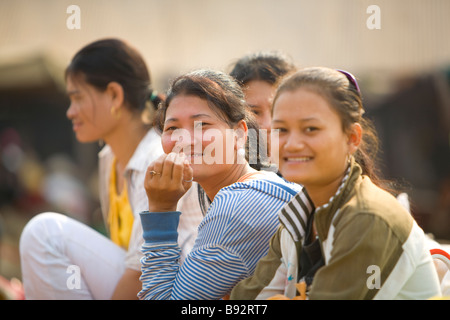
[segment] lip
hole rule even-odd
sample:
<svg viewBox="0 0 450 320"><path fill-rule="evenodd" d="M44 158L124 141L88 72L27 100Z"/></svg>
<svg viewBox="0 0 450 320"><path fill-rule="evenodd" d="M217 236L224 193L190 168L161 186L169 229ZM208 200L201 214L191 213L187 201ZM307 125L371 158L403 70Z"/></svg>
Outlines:
<svg viewBox="0 0 450 320"><path fill-rule="evenodd" d="M204 155L201 153L197 153L195 154L191 154L190 157L193 158L197 157L201 157Z"/></svg>
<svg viewBox="0 0 450 320"><path fill-rule="evenodd" d="M195 163L195 159L204 157L202 153L193 153L191 154L187 157L189 161L191 164Z"/></svg>
<svg viewBox="0 0 450 320"><path fill-rule="evenodd" d="M313 160L313 157L309 156L287 156L282 159L287 163L305 163L310 161Z"/></svg>
<svg viewBox="0 0 450 320"><path fill-rule="evenodd" d="M72 125L73 132L74 131L78 131L82 125L82 123L80 122L74 122L73 120Z"/></svg>

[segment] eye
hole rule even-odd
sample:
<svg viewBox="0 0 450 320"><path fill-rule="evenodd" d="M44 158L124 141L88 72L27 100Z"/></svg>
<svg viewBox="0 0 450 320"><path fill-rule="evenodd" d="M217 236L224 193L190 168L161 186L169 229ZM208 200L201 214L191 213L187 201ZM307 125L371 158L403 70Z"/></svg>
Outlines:
<svg viewBox="0 0 450 320"><path fill-rule="evenodd" d="M280 133L284 133L288 132L287 128L283 127L275 127L271 129L273 130L271 131L278 131Z"/></svg>
<svg viewBox="0 0 450 320"><path fill-rule="evenodd" d="M75 102L81 100L81 96L78 94L73 94L69 95L69 98L71 102Z"/></svg>
<svg viewBox="0 0 450 320"><path fill-rule="evenodd" d="M310 133L312 133L319 130L319 128L318 127L310 126L305 128L305 132Z"/></svg>
<svg viewBox="0 0 450 320"><path fill-rule="evenodd" d="M209 125L210 125L210 123L204 122L196 122L195 124L195 128L200 129Z"/></svg>
<svg viewBox="0 0 450 320"><path fill-rule="evenodd" d="M173 126L171 126L166 128L165 127L164 131L173 131L177 130L177 127Z"/></svg>

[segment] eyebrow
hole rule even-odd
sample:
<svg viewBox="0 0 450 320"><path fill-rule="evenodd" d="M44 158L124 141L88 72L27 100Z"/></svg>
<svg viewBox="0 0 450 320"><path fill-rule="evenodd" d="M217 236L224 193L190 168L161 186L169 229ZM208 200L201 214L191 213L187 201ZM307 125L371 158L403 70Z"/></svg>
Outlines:
<svg viewBox="0 0 450 320"><path fill-rule="evenodd" d="M315 117L309 117L307 118L299 119L298 122L303 122L301 123L306 122L315 121L319 121L319 118ZM279 120L275 119L271 122L285 122L285 120Z"/></svg>
<svg viewBox="0 0 450 320"><path fill-rule="evenodd" d="M190 115L190 119L196 119L205 117L207 118L211 118L212 120L212 117L210 115L206 114L196 114L191 116ZM168 118L170 119L166 119L166 121L164 123L179 121L178 120L177 118Z"/></svg>
<svg viewBox="0 0 450 320"><path fill-rule="evenodd" d="M67 95L71 96L72 95L80 93L80 91L78 90L70 90L72 91L67 91Z"/></svg>

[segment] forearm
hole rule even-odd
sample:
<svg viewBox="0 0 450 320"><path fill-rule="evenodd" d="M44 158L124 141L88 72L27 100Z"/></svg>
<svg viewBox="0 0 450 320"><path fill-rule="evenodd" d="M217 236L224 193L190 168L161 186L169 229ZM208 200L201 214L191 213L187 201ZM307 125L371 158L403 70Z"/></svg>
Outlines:
<svg viewBox="0 0 450 320"><path fill-rule="evenodd" d="M142 290L139 294L139 299L165 299L188 300L207 300L220 299L230 292L232 288L236 283L247 275L248 271L238 257L220 247L213 247L203 248L195 251L187 257L182 266L179 266L179 258L180 250L177 244L165 244L155 245L144 244L143 248L144 256L142 260Z"/></svg>
<svg viewBox="0 0 450 320"><path fill-rule="evenodd" d="M137 299L137 295L141 288L141 283L139 279L141 273L139 271L131 269L126 269L122 277L117 285L114 294L113 292L112 300L133 300Z"/></svg>
<svg viewBox="0 0 450 320"><path fill-rule="evenodd" d="M270 288L268 288L272 282L278 269L282 265L281 254L279 249L280 245L279 234L278 231L271 240L271 245L268 254L259 261L256 267L255 273L251 276L240 282L233 288L230 297L231 300L255 300L262 292L266 290L271 292L266 295L266 298L278 294L283 294L284 290L277 292L272 292Z"/></svg>
<svg viewBox="0 0 450 320"><path fill-rule="evenodd" d="M178 216L176 213L147 213L141 213L145 242L142 248L144 256L141 261L142 271L142 289L139 295L139 299L209 299L220 299L231 291L232 287L240 280L248 275L248 271L240 257L220 244L212 244L195 249L185 260L181 267L179 263L180 249L176 241L176 226L179 224L174 222Z"/></svg>
<svg viewBox="0 0 450 320"><path fill-rule="evenodd" d="M296 294L295 288L297 269L296 249L292 239L287 231L280 227L270 241L270 248L268 253L264 258L260 259L252 276L240 282L234 287L230 297L231 300L258 300L270 298L279 295L284 295L292 299ZM287 255L282 255L282 247L284 247L284 253Z"/></svg>
<svg viewBox="0 0 450 320"><path fill-rule="evenodd" d="M177 243L173 243L171 244L156 244L154 245L144 244L142 248L144 255L141 261L142 269L141 281L142 283L142 289L138 295L139 299L152 300L165 300L172 299L173 284L179 269L179 262L180 250Z"/></svg>
<svg viewBox="0 0 450 320"><path fill-rule="evenodd" d="M178 234L177 230L180 212L165 212L161 213L149 212L144 212L140 214L143 230L143 235L145 242L142 247L143 255L141 262L142 276L141 274L142 289L138 295L139 299L170 299L172 290L172 285L177 274L179 266L180 249L177 243Z"/></svg>
<svg viewBox="0 0 450 320"><path fill-rule="evenodd" d="M340 300L363 299L372 299L384 284L395 265L402 251L402 247L397 236L391 230L385 221L369 214L359 214L347 222L336 226L331 257L326 265L319 269L315 276L309 296L310 299L323 300L336 299Z"/></svg>

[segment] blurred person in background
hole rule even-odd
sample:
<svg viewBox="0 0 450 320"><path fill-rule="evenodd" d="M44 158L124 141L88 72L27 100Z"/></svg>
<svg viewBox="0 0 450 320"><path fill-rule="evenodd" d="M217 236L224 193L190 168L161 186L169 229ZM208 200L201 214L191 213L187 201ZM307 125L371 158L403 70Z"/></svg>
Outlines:
<svg viewBox="0 0 450 320"><path fill-rule="evenodd" d="M144 61L139 52L121 39L102 39L89 44L76 53L66 70L66 89L71 103L66 115L72 122L77 140L83 143L101 141L106 143L99 154L99 193L102 212L108 231L108 237L64 214L46 212L32 218L24 229L20 241L21 265L26 299L136 299L141 286L139 279L142 236L142 230L138 213L149 208L143 183L146 170L149 164L163 153L160 136L151 125L144 120L144 112L151 119L153 111L163 99L151 86L150 74ZM187 250L194 231L200 220L195 219L196 213L201 217L197 196L190 193L179 202L184 211L179 231Z"/></svg>
<svg viewBox="0 0 450 320"><path fill-rule="evenodd" d="M242 88L245 95L245 99L251 110L254 114L260 128L267 131L266 139L267 151L270 155L270 138L272 114L272 101L278 84L281 79L288 74L296 70L296 67L289 57L280 52L272 51L261 51L243 56L234 63L229 74L238 81Z"/></svg>

